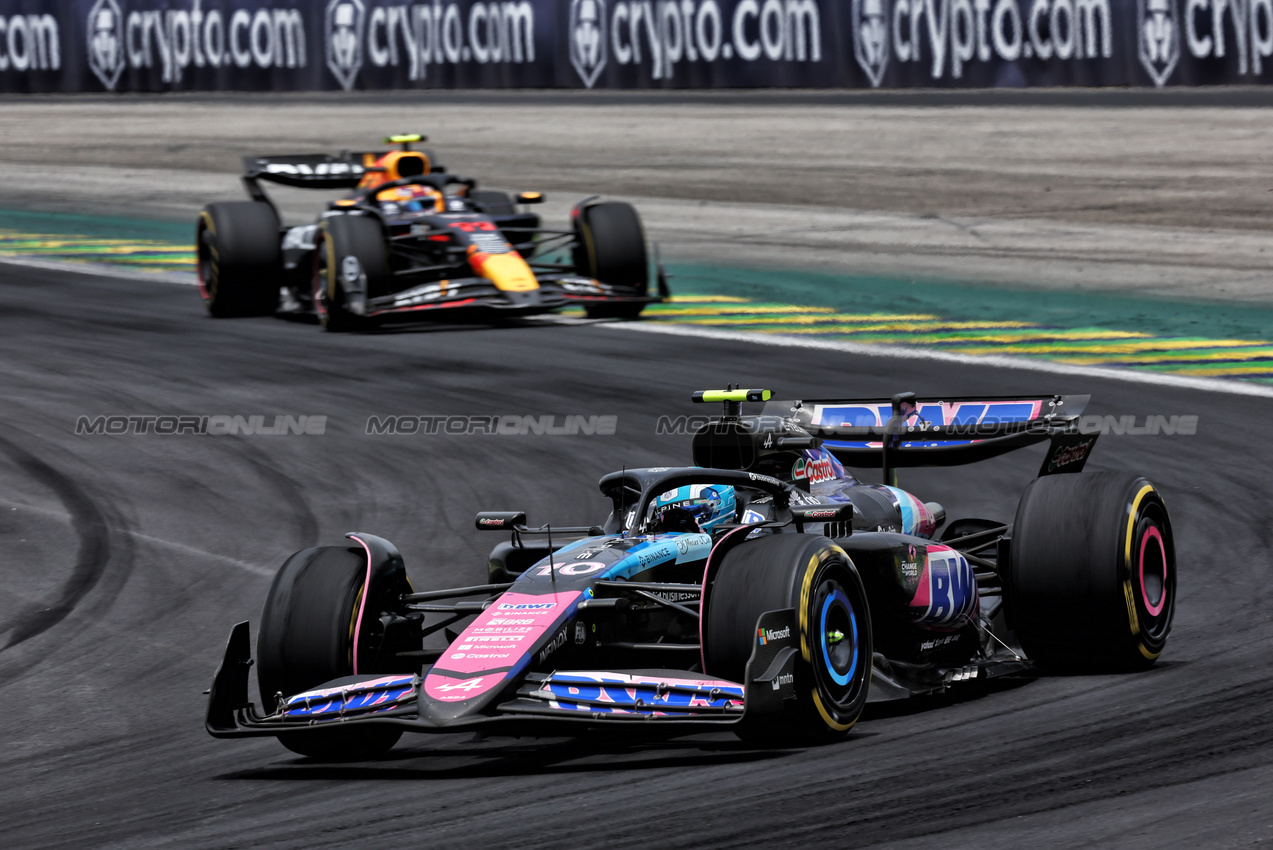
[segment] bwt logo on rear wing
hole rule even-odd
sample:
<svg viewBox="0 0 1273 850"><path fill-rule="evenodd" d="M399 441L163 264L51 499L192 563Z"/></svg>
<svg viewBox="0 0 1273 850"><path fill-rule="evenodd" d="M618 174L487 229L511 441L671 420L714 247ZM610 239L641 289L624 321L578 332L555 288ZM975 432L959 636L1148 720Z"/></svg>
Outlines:
<svg viewBox="0 0 1273 850"><path fill-rule="evenodd" d="M1068 415L1075 411L1068 410L1069 401L1058 399L992 399L988 400L956 399L948 401L926 401L904 402L904 413L908 426L921 433L944 433L965 434L992 433L999 425L1029 423L1041 419L1045 414ZM889 401L816 401L804 403L811 406L810 424L826 429L855 428L883 428L893 416L893 404Z"/></svg>
<svg viewBox="0 0 1273 850"><path fill-rule="evenodd" d="M244 157L245 176L250 179L258 179L295 187L325 189L353 188L357 186L364 174L366 157L376 155L357 153L341 157L319 154Z"/></svg>
<svg viewBox="0 0 1273 850"><path fill-rule="evenodd" d="M786 406L786 410L842 462L854 467L882 467L887 471L898 467L959 465L979 461L1039 442L1051 441L1053 445L1039 474L1080 471L1095 442L1090 436L1078 435L1078 420L1091 397L1086 395L1022 397L979 397L920 400L911 393L903 393L888 401L869 399L835 400L831 399L776 403Z"/></svg>

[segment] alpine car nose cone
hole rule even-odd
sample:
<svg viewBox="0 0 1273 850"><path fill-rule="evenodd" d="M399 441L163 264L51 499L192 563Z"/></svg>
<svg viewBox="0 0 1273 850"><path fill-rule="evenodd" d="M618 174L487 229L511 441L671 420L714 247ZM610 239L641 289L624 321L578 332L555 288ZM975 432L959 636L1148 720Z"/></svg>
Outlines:
<svg viewBox="0 0 1273 850"><path fill-rule="evenodd" d="M419 709L421 718L444 723L479 710L502 693L501 683L513 682L535 655L551 644L564 629L584 592L575 590L537 594L507 592L495 604L485 610L462 633L430 670L425 678Z"/></svg>

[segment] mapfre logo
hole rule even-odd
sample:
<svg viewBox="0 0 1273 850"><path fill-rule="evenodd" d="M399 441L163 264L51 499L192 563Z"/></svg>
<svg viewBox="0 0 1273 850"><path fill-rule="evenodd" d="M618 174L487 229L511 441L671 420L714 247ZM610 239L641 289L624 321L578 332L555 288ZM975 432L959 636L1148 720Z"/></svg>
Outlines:
<svg viewBox="0 0 1273 850"><path fill-rule="evenodd" d="M855 58L871 82L872 87L880 87L889 60L890 32L887 17L886 0L852 0L852 21Z"/></svg>
<svg viewBox="0 0 1273 850"><path fill-rule="evenodd" d="M116 0L98 0L90 9L87 20L88 38L88 59L89 67L107 90L114 90L125 66L123 14Z"/></svg>
<svg viewBox="0 0 1273 850"><path fill-rule="evenodd" d="M325 24L327 66L346 91L351 90L357 75L363 63L363 40L366 17L366 11L362 0L331 0L327 6Z"/></svg>
<svg viewBox="0 0 1273 850"><path fill-rule="evenodd" d="M1141 63L1157 87L1164 85L1176 66L1180 57L1180 27L1175 0L1138 0L1138 52Z"/></svg>
<svg viewBox="0 0 1273 850"><path fill-rule="evenodd" d="M588 89L593 87L607 60L606 8L603 0L572 0L569 15L569 42L571 63Z"/></svg>

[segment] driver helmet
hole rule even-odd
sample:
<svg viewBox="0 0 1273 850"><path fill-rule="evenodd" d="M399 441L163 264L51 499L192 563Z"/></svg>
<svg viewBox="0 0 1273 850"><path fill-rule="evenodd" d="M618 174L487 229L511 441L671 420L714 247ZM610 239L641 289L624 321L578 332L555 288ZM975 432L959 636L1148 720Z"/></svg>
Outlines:
<svg viewBox="0 0 1273 850"><path fill-rule="evenodd" d="M377 193L376 197L382 204L386 202L397 204L399 209L416 212L431 212L440 210L442 198L442 194L431 187L413 184L394 187Z"/></svg>
<svg viewBox="0 0 1273 850"><path fill-rule="evenodd" d="M687 485L662 493L652 504L650 526L654 532L710 532L717 524L733 521L736 513L735 487L724 485Z"/></svg>

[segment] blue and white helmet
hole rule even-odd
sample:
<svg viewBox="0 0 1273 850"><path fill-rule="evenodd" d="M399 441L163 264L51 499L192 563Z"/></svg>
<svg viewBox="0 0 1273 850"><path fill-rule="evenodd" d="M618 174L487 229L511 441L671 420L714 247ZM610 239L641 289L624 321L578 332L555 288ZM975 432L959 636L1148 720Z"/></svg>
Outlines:
<svg viewBox="0 0 1273 850"><path fill-rule="evenodd" d="M723 522L732 522L736 514L736 501L734 487L725 485L687 485L663 493L651 504L649 519L647 525L656 531L698 531L709 532L717 525Z"/></svg>

